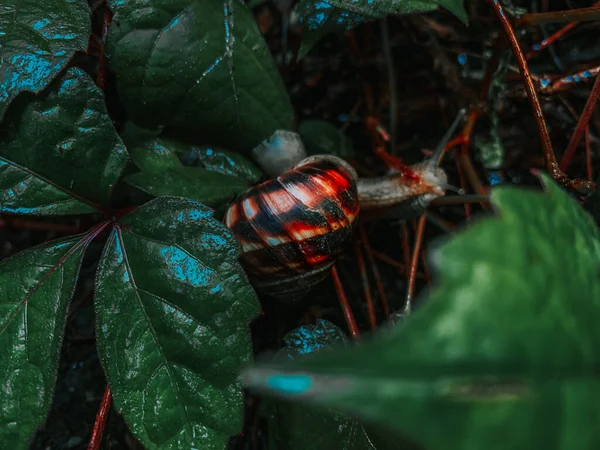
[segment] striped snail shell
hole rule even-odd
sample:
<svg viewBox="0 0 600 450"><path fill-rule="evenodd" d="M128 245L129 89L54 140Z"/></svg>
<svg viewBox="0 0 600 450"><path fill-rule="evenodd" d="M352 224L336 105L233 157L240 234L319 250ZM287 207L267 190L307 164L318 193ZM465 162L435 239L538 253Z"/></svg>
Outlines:
<svg viewBox="0 0 600 450"><path fill-rule="evenodd" d="M344 160L330 155L320 155L303 159L292 169L277 177L252 188L232 203L226 212L224 222L241 244L243 251L240 260L254 286L260 291L283 301L292 302L298 301L310 290L328 276L335 259L352 235L353 225L359 213L359 206L355 172Z"/></svg>

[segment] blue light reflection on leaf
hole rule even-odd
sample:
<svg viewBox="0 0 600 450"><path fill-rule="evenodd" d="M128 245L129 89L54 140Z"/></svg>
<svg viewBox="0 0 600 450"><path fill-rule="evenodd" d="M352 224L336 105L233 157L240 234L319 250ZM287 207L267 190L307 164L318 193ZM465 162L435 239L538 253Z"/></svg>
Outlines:
<svg viewBox="0 0 600 450"><path fill-rule="evenodd" d="M0 18L0 55L0 118L1 120L11 100L21 92L26 91L37 93L46 87L67 63L76 51L82 51L86 49L91 29L89 8L87 2L75 0L54 0L46 3L42 2L11 0L3 0Z"/></svg>

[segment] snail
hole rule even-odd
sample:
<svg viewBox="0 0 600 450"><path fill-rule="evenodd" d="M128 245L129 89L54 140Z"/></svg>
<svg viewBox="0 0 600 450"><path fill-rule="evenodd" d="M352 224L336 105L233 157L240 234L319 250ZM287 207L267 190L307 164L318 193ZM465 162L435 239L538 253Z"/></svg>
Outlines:
<svg viewBox="0 0 600 450"><path fill-rule="evenodd" d="M343 159L330 155L317 155L301 159L290 169L275 178L253 187L230 204L225 214L224 223L234 234L242 246L240 261L256 289L277 299L292 303L301 299L314 287L327 277L335 259L351 236L360 211L391 208L397 217L407 219L422 212L431 200L444 194L448 186L446 173L437 166L445 146L464 115L462 110L439 144L432 159L410 166L413 177L408 181L405 174L395 172L382 177L359 178L353 168Z"/></svg>

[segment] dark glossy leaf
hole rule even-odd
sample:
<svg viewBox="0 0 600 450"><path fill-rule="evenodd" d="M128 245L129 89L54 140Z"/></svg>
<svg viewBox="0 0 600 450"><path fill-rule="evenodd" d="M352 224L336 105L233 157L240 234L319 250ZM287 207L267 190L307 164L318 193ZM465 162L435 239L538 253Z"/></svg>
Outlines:
<svg viewBox="0 0 600 450"><path fill-rule="evenodd" d="M50 0L43 2L35 0L3 0L0 4L0 121L10 102L21 92L27 91L37 93L45 88L68 62L77 50L84 51L87 46L91 30L90 13L87 2L76 0Z"/></svg>
<svg viewBox="0 0 600 450"><path fill-rule="evenodd" d="M351 29L362 23L375 20L382 19L391 14L402 15L432 11L441 6L451 11L463 22L467 23L467 16L464 7L464 0L330 0L301 0L295 7L295 13L305 29L305 34L298 57L302 59L318 41L325 35L329 33L339 32Z"/></svg>
<svg viewBox="0 0 600 450"><path fill-rule="evenodd" d="M265 176L263 172L253 163L239 153L229 151L216 148L203 148L197 150L199 159L206 169L228 175L232 175L243 179L251 183L255 183Z"/></svg>
<svg viewBox="0 0 600 450"><path fill-rule="evenodd" d="M100 356L118 409L146 449L183 449L224 450L228 437L242 431L243 395L237 376L240 366L252 359L248 323L258 313L259 307L255 294L237 260L241 249L225 226L213 218L210 209L195 201L164 196L148 203L121 219L109 238L99 267L96 284L97 336Z"/></svg>
<svg viewBox="0 0 600 450"><path fill-rule="evenodd" d="M247 374L248 383L280 395L333 407L407 434L431 450L488 450L505 449L550 450L595 449L600 441L600 382L596 374L600 363L600 328L596 325L600 319L600 232L582 208L544 174L545 194L502 186L491 192L501 217L482 220L434 251L432 259L442 275L422 308L405 320L403 325L353 349L341 349L273 368L255 369Z"/></svg>
<svg viewBox="0 0 600 450"><path fill-rule="evenodd" d="M274 450L375 450L376 448L370 440L361 424L356 420L332 411L320 411L305 406L287 402L278 402L274 401L266 408L269 413L270 433L274 434ZM306 325L298 328L287 334L284 338L286 345L276 356L276 360L294 360L297 356L318 352L335 345L345 345L347 340L343 331L333 324L319 319L315 325Z"/></svg>
<svg viewBox="0 0 600 450"><path fill-rule="evenodd" d="M327 121L319 120L305 120L298 126L298 131L309 155L322 154L330 154L348 159L354 157L354 151L352 141L341 131Z"/></svg>
<svg viewBox="0 0 600 450"><path fill-rule="evenodd" d="M81 214L94 212L95 208L88 204L75 198L68 192L62 189L43 177L15 163L0 156L0 212L16 214L49 215L58 215Z"/></svg>
<svg viewBox="0 0 600 450"><path fill-rule="evenodd" d="M464 6L465 0L437 0L440 6L441 7L446 9L452 13L460 20L465 24L468 24L468 16Z"/></svg>
<svg viewBox="0 0 600 450"><path fill-rule="evenodd" d="M174 149L171 141L159 138L155 138L144 142L134 147L129 147L129 152L133 161L139 169L145 172L161 172L173 168L181 168L182 165Z"/></svg>
<svg viewBox="0 0 600 450"><path fill-rule="evenodd" d="M81 236L77 236L53 241L17 254L0 262L0 437L0 449L28 449L31 435L41 426L52 403L58 363L67 310L75 287L84 251L89 241Z"/></svg>
<svg viewBox="0 0 600 450"><path fill-rule="evenodd" d="M128 160L128 155L106 112L103 94L83 71L70 68L61 78L53 83L50 88L38 97L21 96L10 106L0 127L0 172L4 174L0 180L0 197L3 210L20 213L43 214L58 214L90 212L91 208L81 202L108 204L112 192Z"/></svg>
<svg viewBox="0 0 600 450"><path fill-rule="evenodd" d="M290 129L294 113L275 65L251 13L239 0L111 0L108 2L115 13L107 44L107 55L110 67L116 74L120 96L132 120L146 128L169 127L174 132L190 136L197 142L247 152L278 129Z"/></svg>
<svg viewBox="0 0 600 450"><path fill-rule="evenodd" d="M251 183L255 183L265 176L265 175L254 163L239 153L226 150L214 147L210 147L186 145L180 145L173 147L179 154L179 159L185 166L202 167L212 171L241 178Z"/></svg>
<svg viewBox="0 0 600 450"><path fill-rule="evenodd" d="M120 135L121 138L129 151L132 147L142 146L146 142L160 137L161 131L160 129L148 129L141 127L130 121L126 121L123 126L123 130Z"/></svg>
<svg viewBox="0 0 600 450"><path fill-rule="evenodd" d="M128 183L154 196L180 196L199 201L211 207L219 206L230 201L248 189L248 183L241 178L194 167L180 167L178 168L171 168L161 172L141 172L130 175L126 179Z"/></svg>

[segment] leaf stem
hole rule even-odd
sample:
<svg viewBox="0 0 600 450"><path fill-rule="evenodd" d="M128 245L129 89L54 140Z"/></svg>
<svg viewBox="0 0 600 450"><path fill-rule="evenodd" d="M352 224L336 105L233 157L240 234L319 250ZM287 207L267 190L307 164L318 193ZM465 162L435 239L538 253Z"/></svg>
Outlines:
<svg viewBox="0 0 600 450"><path fill-rule="evenodd" d="M599 97L600 97L600 72L597 76L589 96L582 112L579 118L578 122L563 156L560 163L560 169L564 171L568 168L575 151L580 142L582 137L584 134L590 120Z"/></svg>
<svg viewBox="0 0 600 450"><path fill-rule="evenodd" d="M422 214L419 219L416 233L416 237L413 249L412 258L410 268L410 272L408 284L404 314L408 315L410 313L412 305L412 300L414 296L414 292L417 269L420 254L423 241L424 232L426 221L426 214Z"/></svg>
<svg viewBox="0 0 600 450"><path fill-rule="evenodd" d="M360 332L353 314L344 291L336 266L334 265L332 268L331 272L335 287L342 310L351 335L354 339L358 339L360 336Z"/></svg>
<svg viewBox="0 0 600 450"><path fill-rule="evenodd" d="M534 115L540 139L546 167L546 169L552 177L566 187L582 192L590 192L593 188L593 183L586 180L572 180L567 178L560 168L553 151L552 144L545 121L541 106L528 65L514 30L498 0L487 0L493 9L504 30L506 36L515 56Z"/></svg>
<svg viewBox="0 0 600 450"><path fill-rule="evenodd" d="M373 300L364 258L359 239L354 239L354 251L356 256L363 287L364 295L367 307L369 324L372 330L377 327L377 322Z"/></svg>
<svg viewBox="0 0 600 450"><path fill-rule="evenodd" d="M102 442L104 429L112 401L112 395L110 389L107 383L96 417L96 420L93 429L91 438L88 446L88 450L99 450Z"/></svg>
<svg viewBox="0 0 600 450"><path fill-rule="evenodd" d="M518 21L518 25L533 25L548 24L566 22L571 22L592 21L600 19L600 6L596 6L597 4L586 8L540 13L527 13L521 16ZM493 3L498 3L497 1Z"/></svg>
<svg viewBox="0 0 600 450"><path fill-rule="evenodd" d="M390 311L388 303L380 273L373 255L373 250L371 246L363 223L360 224L361 241L370 264L372 272L376 282L383 310L386 317L390 317Z"/></svg>

